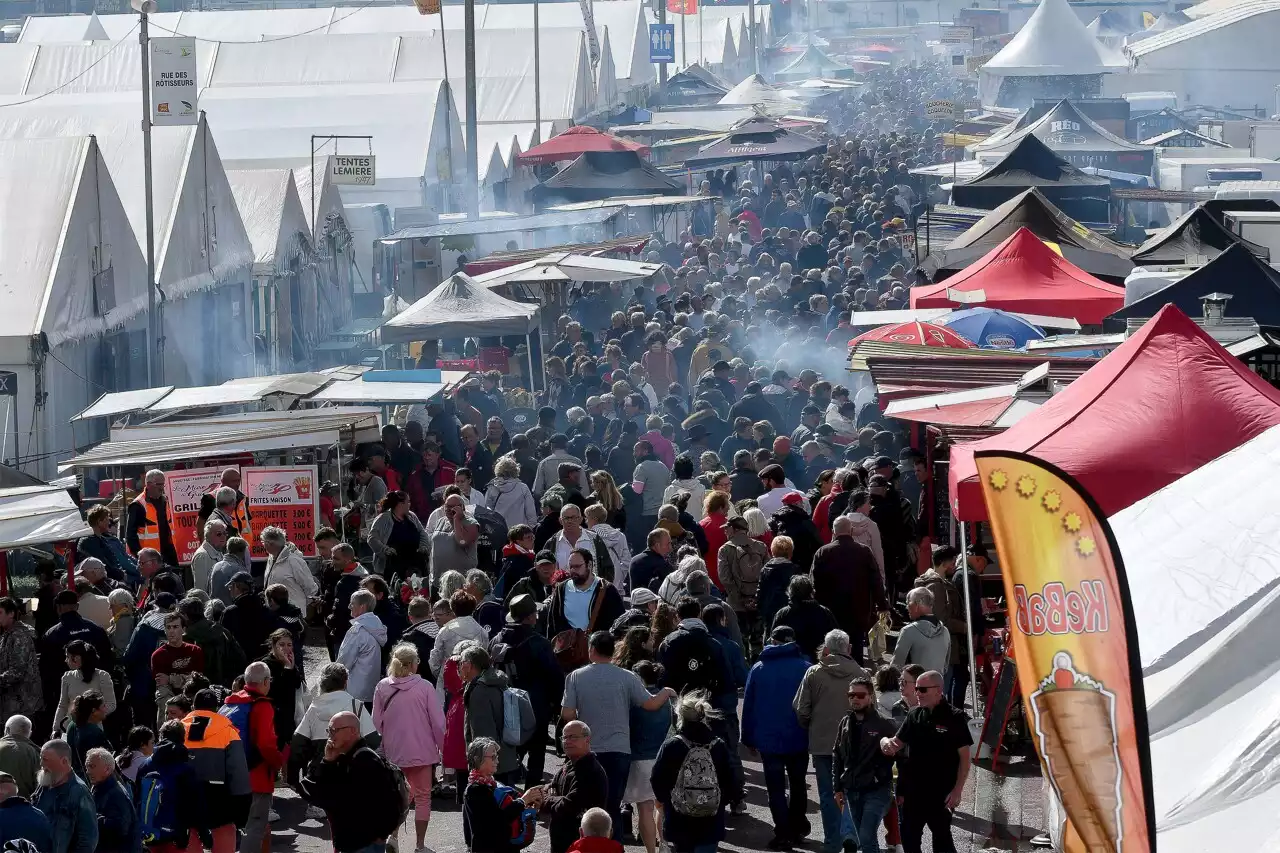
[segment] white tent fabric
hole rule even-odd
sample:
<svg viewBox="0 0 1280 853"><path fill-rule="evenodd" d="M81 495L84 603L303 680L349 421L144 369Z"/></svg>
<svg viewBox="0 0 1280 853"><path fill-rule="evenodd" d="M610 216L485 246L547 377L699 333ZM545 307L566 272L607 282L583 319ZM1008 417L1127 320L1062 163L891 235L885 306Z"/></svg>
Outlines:
<svg viewBox="0 0 1280 853"><path fill-rule="evenodd" d="M124 392L109 392L100 396L93 404L76 415L70 420L77 421L101 417L110 417L142 410L155 403L173 390L173 386L162 386L154 388L147 388Z"/></svg>
<svg viewBox="0 0 1280 853"><path fill-rule="evenodd" d="M333 383L309 398L307 402L320 403L399 404L424 403L451 387L448 383L410 382L365 382L356 380Z"/></svg>
<svg viewBox="0 0 1280 853"><path fill-rule="evenodd" d="M232 170L227 173L235 200L253 248L255 274L287 274L294 259L305 257L310 251L309 227L305 211L299 198L292 169Z"/></svg>
<svg viewBox="0 0 1280 853"><path fill-rule="evenodd" d="M786 97L768 83L758 74L752 74L733 87L718 103L725 105L757 106L766 113L773 115L781 115L791 112L802 113L805 107L802 102Z"/></svg>
<svg viewBox="0 0 1280 853"><path fill-rule="evenodd" d="M1200 853L1206 849L1276 850L1280 838L1273 816L1280 810L1280 721L1280 546L1280 516L1260 509L1273 503L1280 478L1280 427L1276 427L1110 518L1125 563L1138 629L1150 726L1158 842L1161 853Z"/></svg>
<svg viewBox="0 0 1280 853"><path fill-rule="evenodd" d="M478 275L472 279L479 286L490 289L511 283L539 283L581 281L602 282L622 281L646 278L661 270L661 265L634 261L565 253L554 253L543 257Z"/></svg>
<svg viewBox="0 0 1280 853"><path fill-rule="evenodd" d="M1004 76L1083 75L1122 71L1127 67L1124 58L1102 44L1092 36L1066 0L1042 0L1023 27L994 57L982 66L983 73Z"/></svg>
<svg viewBox="0 0 1280 853"><path fill-rule="evenodd" d="M452 337L526 335L538 329L539 306L509 300L488 289L466 274L460 272L455 274L382 326L382 340L387 343L422 341Z"/></svg>
<svg viewBox="0 0 1280 853"><path fill-rule="evenodd" d="M76 539L92 534L67 490L53 486L27 486L14 488L0 489L0 550Z"/></svg>

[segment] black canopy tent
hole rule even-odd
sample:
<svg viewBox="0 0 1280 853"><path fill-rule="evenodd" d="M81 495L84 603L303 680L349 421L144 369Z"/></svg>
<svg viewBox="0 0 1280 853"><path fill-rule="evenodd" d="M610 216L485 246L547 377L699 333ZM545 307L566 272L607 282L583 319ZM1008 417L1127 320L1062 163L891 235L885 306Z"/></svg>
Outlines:
<svg viewBox="0 0 1280 853"><path fill-rule="evenodd" d="M1058 209L1036 187L1026 190L994 209L945 247L928 255L922 266L935 282L942 281L968 266L1024 227L1042 239L1058 246L1064 258L1094 276L1119 285L1134 268L1126 249L1087 228Z"/></svg>
<svg viewBox="0 0 1280 853"><path fill-rule="evenodd" d="M707 168L750 160L787 161L801 159L826 150L825 143L787 129L775 120L763 117L751 117L743 120L734 125L724 137L710 144L684 162L687 167L693 169Z"/></svg>
<svg viewBox="0 0 1280 853"><path fill-rule="evenodd" d="M954 204L962 206L991 210L1029 188L1035 187L1060 210L1079 221L1109 221L1110 183L1107 178L1087 175L1055 154L1034 135L1026 134L1005 157L989 169L972 179L954 186L952 192Z"/></svg>
<svg viewBox="0 0 1280 853"><path fill-rule="evenodd" d="M1226 198L1222 199L1213 199L1204 201L1200 207L1222 225L1226 225L1225 214L1232 211L1247 212L1280 212L1280 204L1269 198L1249 198L1235 199Z"/></svg>
<svg viewBox="0 0 1280 853"><path fill-rule="evenodd" d="M532 197L536 207L543 208L553 205L599 200L622 196L683 195L686 188L680 182L666 175L655 166L634 152L586 152L550 178L532 189Z"/></svg>
<svg viewBox="0 0 1280 853"><path fill-rule="evenodd" d="M687 68L671 76L663 90L663 103L671 105L695 105L716 103L728 93L730 86L710 72L695 63Z"/></svg>
<svg viewBox="0 0 1280 853"><path fill-rule="evenodd" d="M1063 99L1033 120L1026 119L1034 113L1028 110L1010 132L975 145L975 151L997 152L1010 150L1027 135L1034 135L1054 153L1074 166L1083 167L1088 166L1146 176L1151 173L1154 156L1154 147L1132 142L1115 135L1100 125L1078 108L1072 101Z"/></svg>
<svg viewBox="0 0 1280 853"><path fill-rule="evenodd" d="M1151 318L1166 304L1173 304L1190 316L1201 316L1203 309L1203 297L1216 292L1231 294L1226 310L1231 317L1250 317L1262 325L1280 325L1280 273L1259 259L1242 244L1237 243L1228 247L1208 263L1179 280L1133 302L1106 318L1104 327L1113 331L1123 331L1129 318Z"/></svg>
<svg viewBox="0 0 1280 853"><path fill-rule="evenodd" d="M1198 205L1142 244L1130 257L1135 265L1167 266L1190 265L1201 265L1218 256L1233 244L1241 244L1263 261L1270 261L1269 249L1244 239L1225 228L1203 205Z"/></svg>

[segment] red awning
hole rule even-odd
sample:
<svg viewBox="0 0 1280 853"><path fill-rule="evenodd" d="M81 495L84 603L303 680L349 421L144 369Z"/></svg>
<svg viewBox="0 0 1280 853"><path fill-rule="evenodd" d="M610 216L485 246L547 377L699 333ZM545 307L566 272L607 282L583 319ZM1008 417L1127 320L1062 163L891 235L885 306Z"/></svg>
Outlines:
<svg viewBox="0 0 1280 853"><path fill-rule="evenodd" d="M638 143L616 137L585 125L573 127L517 156L517 161L524 165L533 165L575 160L584 153L593 152L612 152L633 151L643 156L649 153L649 148Z"/></svg>
<svg viewBox="0 0 1280 853"><path fill-rule="evenodd" d="M1024 226L972 265L942 282L911 288L911 308L951 307L966 304L951 297L951 292L972 293L979 291L986 297L972 304L1020 313L1073 318L1083 324L1099 325L1104 318L1123 307L1125 289L1095 278L1066 260Z"/></svg>
<svg viewBox="0 0 1280 853"><path fill-rule="evenodd" d="M1280 423L1280 392L1235 358L1176 307L1168 305L1134 335L1051 400L1001 434L980 441L956 445L951 448L949 478L953 515L963 521L986 520L986 509L973 458L977 450L1007 450L1031 454L1075 476L1108 517Z"/></svg>

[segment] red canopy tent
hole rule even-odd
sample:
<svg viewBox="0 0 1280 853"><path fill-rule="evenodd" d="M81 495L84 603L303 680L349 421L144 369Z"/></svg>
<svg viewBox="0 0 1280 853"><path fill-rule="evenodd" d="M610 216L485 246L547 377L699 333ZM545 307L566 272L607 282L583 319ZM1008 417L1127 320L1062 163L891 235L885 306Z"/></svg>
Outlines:
<svg viewBox="0 0 1280 853"><path fill-rule="evenodd" d="M883 341L901 344L960 349L972 349L977 347L974 343L948 327L922 321L911 321L903 323L887 325L863 333L849 340L849 347L863 341Z"/></svg>
<svg viewBox="0 0 1280 853"><path fill-rule="evenodd" d="M1123 307L1125 289L1096 278L1066 260L1027 228L1023 227L972 265L943 282L911 288L911 308L951 307L961 303L948 295L950 291L970 292L981 291L986 297L975 304L1020 313L1073 318L1084 324L1100 324L1104 318Z"/></svg>
<svg viewBox="0 0 1280 853"><path fill-rule="evenodd" d="M616 137L585 125L577 125L563 132L517 156L517 161L524 165L535 165L575 160L584 153L633 151L642 156L649 154L649 148L638 143Z"/></svg>
<svg viewBox="0 0 1280 853"><path fill-rule="evenodd" d="M1168 305L1130 338L1048 402L999 435L951 447L949 481L953 517L966 522L986 520L986 509L974 462L975 450L1011 450L1036 456L1071 474L1090 492L1108 517L1280 423L1280 392L1229 353L1175 306Z"/></svg>

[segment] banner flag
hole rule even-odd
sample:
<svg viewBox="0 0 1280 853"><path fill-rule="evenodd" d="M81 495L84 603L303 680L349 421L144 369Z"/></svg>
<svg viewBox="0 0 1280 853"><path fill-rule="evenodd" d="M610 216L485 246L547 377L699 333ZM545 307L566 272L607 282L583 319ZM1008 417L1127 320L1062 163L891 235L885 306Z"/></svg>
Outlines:
<svg viewBox="0 0 1280 853"><path fill-rule="evenodd" d="M989 513L1009 606L1010 631L1028 725L1043 767L1069 819L1063 845L1066 853L1155 853L1155 836L1149 741L1137 633L1120 553L1110 528L1093 499L1069 475L1032 456L1002 451L979 451L974 457Z"/></svg>
<svg viewBox="0 0 1280 853"><path fill-rule="evenodd" d="M675 14L688 15L696 15L698 12L698 0L666 0L668 12Z"/></svg>

